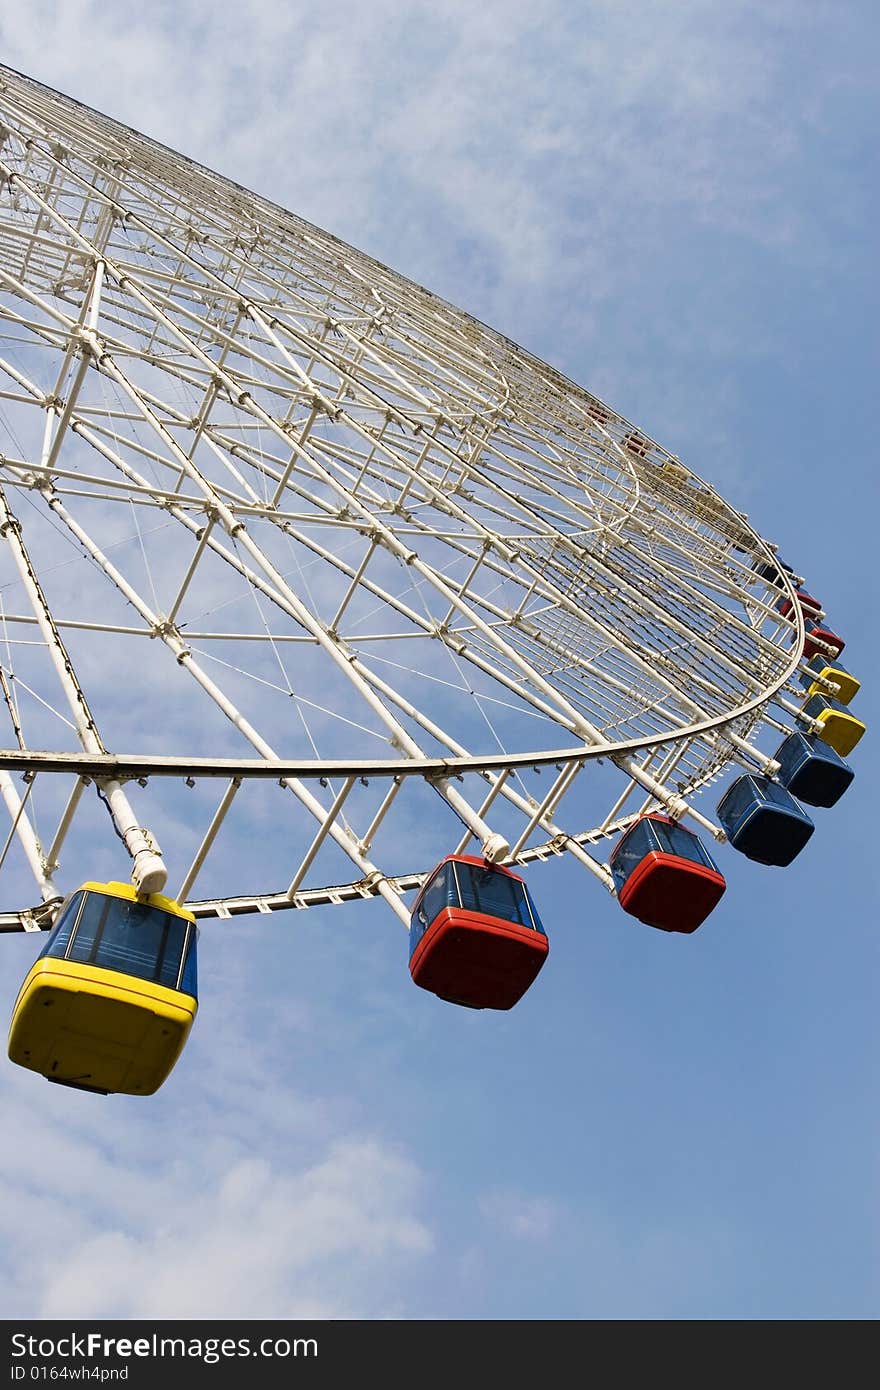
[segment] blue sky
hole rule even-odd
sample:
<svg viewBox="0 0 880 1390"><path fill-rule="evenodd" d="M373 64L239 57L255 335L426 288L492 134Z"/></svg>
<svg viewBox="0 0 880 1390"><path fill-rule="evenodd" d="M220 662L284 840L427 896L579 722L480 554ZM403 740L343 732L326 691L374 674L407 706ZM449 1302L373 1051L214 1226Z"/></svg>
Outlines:
<svg viewBox="0 0 880 1390"><path fill-rule="evenodd" d="M66 1093L8 1064L0 1069L5 1134L0 1212L0 1273L5 1317L705 1318L870 1319L878 1316L877 872L871 825L875 732L851 756L858 778L790 870L765 869L724 850L728 895L694 938L667 937L627 918L570 863L534 867L528 877L551 937L551 956L535 987L509 1016L457 1011L410 985L404 936L375 905L205 926L201 942L201 1010L191 1043L164 1090L149 1102ZM246 0L224 15L208 6L34 2L0 19L3 60L269 196L480 317L612 403L721 490L806 578L847 640L846 664L864 681L856 711L870 723L876 686L874 406L877 359L876 64L880 24L870 4L548 3L542 6L455 3L306 6ZM8 1006L35 951L32 939L0 941Z"/></svg>

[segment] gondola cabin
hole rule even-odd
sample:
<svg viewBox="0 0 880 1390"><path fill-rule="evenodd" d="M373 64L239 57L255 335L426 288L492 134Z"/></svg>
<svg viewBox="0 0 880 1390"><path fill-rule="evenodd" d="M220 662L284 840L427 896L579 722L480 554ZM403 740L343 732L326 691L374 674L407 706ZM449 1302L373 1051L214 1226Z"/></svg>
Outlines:
<svg viewBox="0 0 880 1390"><path fill-rule="evenodd" d="M650 442L636 432L630 432L621 439L622 446L639 457L644 458L648 455L651 447Z"/></svg>
<svg viewBox="0 0 880 1390"><path fill-rule="evenodd" d="M510 870L471 856L455 855L445 858L426 880L413 907L410 930L410 972L414 983L447 1001L477 1009L510 1009L532 984L547 956L549 942L523 879Z"/></svg>
<svg viewBox="0 0 880 1390"><path fill-rule="evenodd" d="M763 774L743 774L733 782L717 804L717 814L731 845L751 860L768 865L783 867L789 864L801 851L813 833L813 822L786 788Z"/></svg>
<svg viewBox="0 0 880 1390"><path fill-rule="evenodd" d="M836 659L832 661L824 656L817 655L811 660L806 668L799 673L800 682L806 689L808 696L819 694L830 694L844 705L849 705L860 689L860 681L854 676ZM826 691L817 682L817 677L836 684L838 688L837 692Z"/></svg>
<svg viewBox="0 0 880 1390"><path fill-rule="evenodd" d="M783 572L790 576L794 574L793 568L782 559L778 557L775 563L759 562L753 566L754 573L760 578L780 588L784 587L785 580Z"/></svg>
<svg viewBox="0 0 880 1390"><path fill-rule="evenodd" d="M844 639L825 627L813 621L805 621L805 638L803 650L803 655L809 660L822 652L827 658L829 654L817 645L818 641L833 650L834 656L840 655L846 645Z"/></svg>
<svg viewBox="0 0 880 1390"><path fill-rule="evenodd" d="M675 481L687 481L690 477L688 470L676 459L669 459L663 465L662 472Z"/></svg>
<svg viewBox="0 0 880 1390"><path fill-rule="evenodd" d="M801 589L796 589L795 598L805 617L815 620L823 612L821 602ZM777 610L784 616L788 615L792 608L792 601L787 597L783 597L776 605Z"/></svg>
<svg viewBox="0 0 880 1390"><path fill-rule="evenodd" d="M139 897L131 884L87 882L64 903L44 949L25 979L14 1006L8 1045L9 1059L58 1083L100 1093L151 1094L165 1081L182 1050L197 1010L196 926L193 915L173 900L158 894Z"/></svg>
<svg viewBox="0 0 880 1390"><path fill-rule="evenodd" d="M708 851L693 832L663 814L653 813L641 817L629 827L618 842L609 860L620 906L643 923L670 932L690 933L696 930L717 904L726 889L725 881Z"/></svg>
<svg viewBox="0 0 880 1390"><path fill-rule="evenodd" d="M800 800L812 806L829 807L834 806L853 781L854 771L830 744L813 734L794 732L785 739L773 755L780 765L777 780Z"/></svg>
<svg viewBox="0 0 880 1390"><path fill-rule="evenodd" d="M842 757L846 757L856 746L866 731L866 725L854 716L844 704L838 700L825 695L817 694L808 698L802 707L802 713L820 724L819 737L829 744Z"/></svg>

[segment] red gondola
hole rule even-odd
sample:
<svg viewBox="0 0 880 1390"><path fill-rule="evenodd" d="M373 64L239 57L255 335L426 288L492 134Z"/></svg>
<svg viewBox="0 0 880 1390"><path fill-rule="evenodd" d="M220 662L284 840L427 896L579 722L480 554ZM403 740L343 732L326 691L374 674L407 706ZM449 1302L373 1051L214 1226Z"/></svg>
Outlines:
<svg viewBox="0 0 880 1390"><path fill-rule="evenodd" d="M624 448L642 458L646 457L651 447L649 441L635 432L631 432L624 436L621 442Z"/></svg>
<svg viewBox="0 0 880 1390"><path fill-rule="evenodd" d="M821 602L801 589L797 589L795 595L798 604L806 617L815 620L823 612ZM787 616L791 610L792 605L790 599L786 597L777 602L777 609L783 616Z"/></svg>
<svg viewBox="0 0 880 1390"><path fill-rule="evenodd" d="M834 654L839 655L845 647L845 640L830 630L811 620L805 623L806 632L803 650L803 656L809 660L819 654L827 655L827 653L817 645L817 640L834 649Z"/></svg>
<svg viewBox="0 0 880 1390"><path fill-rule="evenodd" d="M621 907L646 924L670 932L691 933L705 920L725 891L725 881L709 853L694 833L660 812L641 816L624 834L611 854L610 865Z"/></svg>
<svg viewBox="0 0 880 1390"><path fill-rule="evenodd" d="M447 856L427 878L413 906L410 930L410 972L414 983L447 1001L474 1008L510 1009L523 995L540 971L548 952L547 937L523 880L510 870L471 856Z"/></svg>

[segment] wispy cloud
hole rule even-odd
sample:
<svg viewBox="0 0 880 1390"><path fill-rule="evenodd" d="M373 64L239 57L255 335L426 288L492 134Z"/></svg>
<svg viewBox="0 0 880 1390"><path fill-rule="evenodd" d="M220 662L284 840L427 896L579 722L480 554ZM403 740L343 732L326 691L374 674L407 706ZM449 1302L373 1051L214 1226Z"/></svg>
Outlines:
<svg viewBox="0 0 880 1390"><path fill-rule="evenodd" d="M595 295L613 293L620 254L657 242L657 215L695 217L750 237L790 241L794 211L779 203L778 184L794 161L830 76L817 71L815 93L781 110L778 98L789 40L822 23L822 6L764 7L752 3L723 8L693 0L649 12L640 4L603 1L585 7L557 1L541 8L496 0L476 8L456 0L337 4L325 10L251 0L221 12L166 5L152 6L148 16L131 3L107 11L94 0L38 0L28 11L11 12L1 24L8 61L209 164L377 252L396 244L430 272L461 274L461 248L471 242L492 275L545 284L581 268ZM455 240L455 257L444 255L444 232ZM47 31L55 39L49 52L37 37ZM99 31L101 62L90 61Z"/></svg>
<svg viewBox="0 0 880 1390"><path fill-rule="evenodd" d="M718 471L748 492L748 475L722 437L737 401L720 363L734 351L757 362L779 351L777 326L757 322L721 248L739 244L782 264L794 258L821 265L828 251L820 230L830 217L851 228L860 216L850 197L835 197L834 159L824 168L824 196L817 202L808 160L828 121L827 108L863 85L858 48L835 48L835 12L823 3L719 6L704 0L649 7L632 0L553 1L542 7L496 0L477 7L455 0L379 0L368 8L346 0L323 9L253 0L220 11L174 5L100 7L96 0L37 0L0 20L6 61L210 165L369 252L548 357L650 429L674 431L670 446L679 453L696 444ZM709 410L696 408L687 387L698 359L718 363ZM808 88L795 76L816 52Z"/></svg>
<svg viewBox="0 0 880 1390"><path fill-rule="evenodd" d="M338 1135L315 1147L294 1120L283 1125L283 1144L276 1131L247 1133L244 1113L230 1104L208 1131L175 1106L165 1109L161 1144L150 1143L148 1118L128 1113L119 1129L100 1133L75 1096L46 1103L32 1091L40 1079L31 1077L4 1083L4 1110L16 1141L15 1159L7 1155L0 1223L2 1229L4 1305L8 1317L382 1317L406 1314L406 1300L397 1290L400 1273L431 1250L432 1234L419 1212L421 1176L413 1161L384 1141L368 1135ZM305 1159L303 1149L320 1149Z"/></svg>
<svg viewBox="0 0 880 1390"><path fill-rule="evenodd" d="M485 1219L506 1234L532 1241L546 1240L555 1234L564 1218L562 1205L551 1197L505 1189L496 1189L484 1195L480 1203L480 1210Z"/></svg>

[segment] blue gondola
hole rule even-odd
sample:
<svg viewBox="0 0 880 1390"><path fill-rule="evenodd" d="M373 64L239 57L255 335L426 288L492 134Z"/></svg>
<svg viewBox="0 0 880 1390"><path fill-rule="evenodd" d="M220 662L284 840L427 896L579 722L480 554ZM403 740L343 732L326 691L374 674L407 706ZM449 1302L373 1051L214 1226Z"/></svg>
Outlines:
<svg viewBox="0 0 880 1390"><path fill-rule="evenodd" d="M619 840L609 860L620 906L645 924L670 932L691 933L705 920L725 891L725 881L708 851L694 832L660 813L651 813L634 822Z"/></svg>
<svg viewBox="0 0 880 1390"><path fill-rule="evenodd" d="M839 688L835 696L842 704L849 705L860 690L860 681L847 670L838 659L816 654L809 662L806 668L799 673L800 682L806 689L808 695L831 694L816 682L818 677L837 684Z"/></svg>
<svg viewBox="0 0 880 1390"><path fill-rule="evenodd" d="M785 580L783 572L790 576L794 574L794 569L778 556L775 563L758 562L753 567L754 573L759 577L780 588L784 588Z"/></svg>
<svg viewBox="0 0 880 1390"><path fill-rule="evenodd" d="M813 806L832 807L848 788L854 777L854 770L831 746L816 735L794 732L786 738L773 755L781 766L777 776L779 782L801 801Z"/></svg>
<svg viewBox="0 0 880 1390"><path fill-rule="evenodd" d="M89 1091L143 1095L154 1093L170 1073L186 1042L197 1010L196 924L192 913L173 900L158 894L139 896L131 884L87 882L64 902L43 951L25 978L14 1007L8 1043L9 1059L58 1083Z"/></svg>
<svg viewBox="0 0 880 1390"><path fill-rule="evenodd" d="M813 822L786 788L764 775L750 773L739 776L723 795L717 806L717 814L732 846L750 859L760 863L782 867L790 863L798 855L813 833Z"/></svg>
<svg viewBox="0 0 880 1390"><path fill-rule="evenodd" d="M471 856L453 854L444 859L428 877L413 906L410 931L410 972L414 983L450 1002L473 1008L511 1009L533 982L548 954L548 940L524 881L510 870Z"/></svg>

